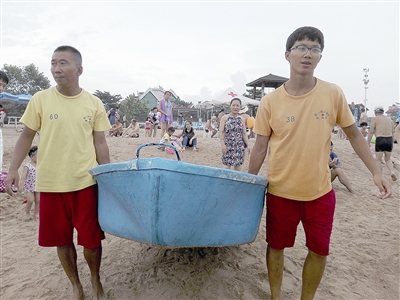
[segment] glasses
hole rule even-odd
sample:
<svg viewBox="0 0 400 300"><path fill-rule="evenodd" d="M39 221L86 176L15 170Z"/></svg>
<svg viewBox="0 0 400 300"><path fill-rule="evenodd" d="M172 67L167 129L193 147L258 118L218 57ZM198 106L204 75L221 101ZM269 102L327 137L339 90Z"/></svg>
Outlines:
<svg viewBox="0 0 400 300"><path fill-rule="evenodd" d="M321 49L316 47L314 48L309 48L303 45L298 45L300 46L296 46L289 49L290 51L295 50L300 54L306 54L308 50L309 50L312 55L319 55L323 52L322 51Z"/></svg>

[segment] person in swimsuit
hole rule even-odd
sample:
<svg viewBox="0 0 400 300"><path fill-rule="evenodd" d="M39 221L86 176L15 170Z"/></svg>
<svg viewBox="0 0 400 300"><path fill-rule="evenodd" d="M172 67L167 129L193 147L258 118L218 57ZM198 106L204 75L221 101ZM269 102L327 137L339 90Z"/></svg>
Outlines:
<svg viewBox="0 0 400 300"><path fill-rule="evenodd" d="M376 139L375 146L375 158L379 168L382 172L382 158L384 158L385 163L390 172L392 180L395 181L398 179L394 172L393 164L391 160L391 154L393 147L393 139L394 125L392 121L389 117L383 115L384 111L383 106L377 106L374 110L375 116L376 117L372 118L369 132L368 137L368 144L369 146L373 135L375 135Z"/></svg>

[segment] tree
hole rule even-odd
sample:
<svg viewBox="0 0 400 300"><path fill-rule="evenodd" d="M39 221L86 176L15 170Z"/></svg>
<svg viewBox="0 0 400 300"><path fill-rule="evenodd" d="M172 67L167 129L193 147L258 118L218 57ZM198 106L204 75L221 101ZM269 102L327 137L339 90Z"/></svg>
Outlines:
<svg viewBox="0 0 400 300"><path fill-rule="evenodd" d="M36 92L50 88L51 86L49 79L39 72L39 69L33 64L28 65L24 67L18 67L14 65L9 65L5 64L2 70L6 73L10 80L9 84L7 86L7 92L14 94L23 94L28 93L34 95Z"/></svg>
<svg viewBox="0 0 400 300"><path fill-rule="evenodd" d="M139 122L143 122L145 121L150 110L150 109L147 102L142 102L137 98L136 98L134 94L131 94L124 99L119 106L121 118L122 118L125 114L127 119L128 123L133 119L136 119L138 123Z"/></svg>
<svg viewBox="0 0 400 300"><path fill-rule="evenodd" d="M9 83L6 88L6 92L10 93L15 95L28 93L34 95L36 92L50 88L51 86L49 79L43 75L35 65L31 64L24 67L19 67L14 65L10 65L4 64L2 70L6 73L9 78ZM4 103L3 105L7 112L7 115L12 116L21 116L25 110L26 105L22 104L10 103Z"/></svg>
<svg viewBox="0 0 400 300"><path fill-rule="evenodd" d="M186 102L183 100L181 100L179 96L178 97L174 102L174 107L176 108L180 107L178 108L186 108L191 107L192 103L188 102Z"/></svg>
<svg viewBox="0 0 400 300"><path fill-rule="evenodd" d="M254 90L252 89L246 89L246 92L248 93L244 93L243 96L253 99L260 99L262 96L262 89L256 89L256 94L254 98Z"/></svg>
<svg viewBox="0 0 400 300"><path fill-rule="evenodd" d="M122 99L122 96L118 94L119 95L112 95L108 92L102 92L98 90L97 90L92 94L94 95L100 99L101 99L104 104L106 104L107 108L109 109L113 107L115 107L114 108L119 106Z"/></svg>

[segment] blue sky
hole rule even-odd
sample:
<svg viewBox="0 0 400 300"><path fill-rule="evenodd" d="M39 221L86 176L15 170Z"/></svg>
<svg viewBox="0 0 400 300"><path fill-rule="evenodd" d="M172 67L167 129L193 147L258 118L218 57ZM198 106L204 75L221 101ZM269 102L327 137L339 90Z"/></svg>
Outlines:
<svg viewBox="0 0 400 300"><path fill-rule="evenodd" d="M348 102L363 103L365 94L363 68L369 68L369 81L367 93L367 105L370 109L377 105L389 106L399 101L399 1L385 2L270 2L263 1L229 2L194 2L180 1L126 2L90 1L83 2L31 1L1 1L1 45L0 64L23 66L34 63L54 85L50 70L50 59L55 48L65 44L74 46L82 53L84 71L80 82L82 87L92 93L96 90L105 91L125 97L132 93L142 92L151 87L161 86L165 89L173 89L183 100L194 103L211 99L230 87L242 94L246 89L245 84L270 73L289 78L289 64L284 58L286 38L297 28L303 26L315 26L325 34L325 48L322 59L315 72L316 77L338 84L345 92Z"/></svg>

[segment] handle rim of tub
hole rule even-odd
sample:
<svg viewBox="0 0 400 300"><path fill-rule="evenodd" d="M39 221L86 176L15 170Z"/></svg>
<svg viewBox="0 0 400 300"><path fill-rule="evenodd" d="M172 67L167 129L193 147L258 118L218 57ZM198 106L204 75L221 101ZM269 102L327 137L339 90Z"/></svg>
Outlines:
<svg viewBox="0 0 400 300"><path fill-rule="evenodd" d="M139 169L138 165L139 159L139 155L140 151L143 147L152 146L163 146L172 148L175 152L178 161L182 161L181 160L178 150L175 146L171 144L161 143L146 143L141 145L137 148L136 155L137 160L136 163L136 168Z"/></svg>

